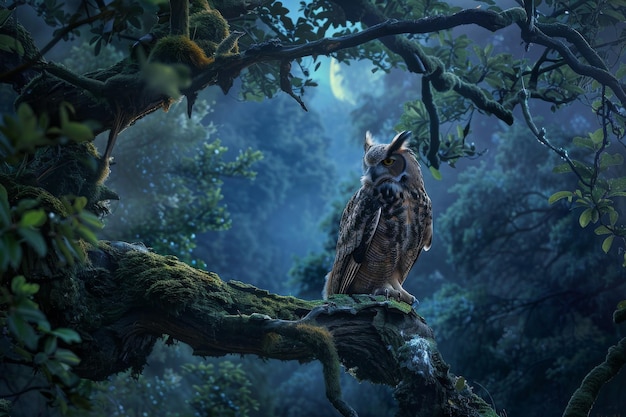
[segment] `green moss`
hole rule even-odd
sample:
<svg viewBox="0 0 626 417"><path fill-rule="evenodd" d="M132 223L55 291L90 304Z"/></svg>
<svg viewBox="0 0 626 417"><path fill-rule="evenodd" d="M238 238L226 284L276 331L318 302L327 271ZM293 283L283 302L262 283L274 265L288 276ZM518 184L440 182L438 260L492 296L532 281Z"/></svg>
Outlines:
<svg viewBox="0 0 626 417"><path fill-rule="evenodd" d="M91 141L82 143L70 143L62 146L43 148L36 153L33 161L29 167L30 172L36 177L36 185L43 188L55 197L70 196L83 196L87 198L87 209L97 214L107 213L106 201L110 199L118 199L117 195L103 184L109 171L104 173L99 169L100 163L100 157L96 147ZM55 210L56 214L62 212ZM57 203L55 207L60 208Z"/></svg>
<svg viewBox="0 0 626 417"><path fill-rule="evenodd" d="M227 22L217 10L210 10L197 13L190 16L190 36L194 39L199 39L219 43L230 34L228 22Z"/></svg>
<svg viewBox="0 0 626 417"><path fill-rule="evenodd" d="M219 44L212 41L203 40L199 39L196 39L196 42L200 48L204 51L207 56L213 56L215 53Z"/></svg>
<svg viewBox="0 0 626 417"><path fill-rule="evenodd" d="M302 300L291 296L281 296L272 294L265 290L259 289L251 285L238 281L230 281L226 284L232 288L233 298L238 300L238 305L234 305L230 308L241 310L241 313L248 314L256 313L269 315L271 317L284 320L298 320L320 302Z"/></svg>
<svg viewBox="0 0 626 417"><path fill-rule="evenodd" d="M190 9L188 13L193 14L198 12L211 10L211 6L209 4L207 0L194 0L190 2Z"/></svg>
<svg viewBox="0 0 626 417"><path fill-rule="evenodd" d="M193 69L201 68L207 65L211 62L201 47L195 42L183 35L167 36L159 40L151 52L149 58L149 62L157 62L169 64L181 63L187 65Z"/></svg>
<svg viewBox="0 0 626 417"><path fill-rule="evenodd" d="M115 275L115 280L122 284L125 290L136 305L142 304L164 309L177 316L187 308L211 309L211 302L217 301L219 305L234 302L217 275L197 270L179 261L174 257L165 257L145 251L129 251L120 257L120 263Z"/></svg>
<svg viewBox="0 0 626 417"><path fill-rule="evenodd" d="M10 415L11 406L11 402L7 400L3 399L0 399L0 417L9 417Z"/></svg>
<svg viewBox="0 0 626 417"><path fill-rule="evenodd" d="M263 337L261 343L261 347L264 352L270 352L284 339L280 335L274 332L267 332Z"/></svg>

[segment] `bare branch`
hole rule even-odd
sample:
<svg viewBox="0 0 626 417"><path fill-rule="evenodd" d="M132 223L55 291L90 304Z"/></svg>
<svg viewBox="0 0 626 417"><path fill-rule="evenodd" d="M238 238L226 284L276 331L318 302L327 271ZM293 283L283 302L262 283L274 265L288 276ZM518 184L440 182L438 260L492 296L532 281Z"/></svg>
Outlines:
<svg viewBox="0 0 626 417"><path fill-rule="evenodd" d="M610 88L618 98L624 107L626 107L626 92L623 87L615 77L607 70L605 63L598 64L599 57L594 53L590 53L591 48L585 41L572 33L572 29L563 31L563 25L543 24L536 23L535 30L529 31L526 27L519 25L522 29L522 37L526 42L539 44L555 50L560 54L572 70L580 75L589 77ZM574 41L576 46L580 49L582 49L583 55L592 65L582 63L574 54L566 44L550 36L562 36Z"/></svg>

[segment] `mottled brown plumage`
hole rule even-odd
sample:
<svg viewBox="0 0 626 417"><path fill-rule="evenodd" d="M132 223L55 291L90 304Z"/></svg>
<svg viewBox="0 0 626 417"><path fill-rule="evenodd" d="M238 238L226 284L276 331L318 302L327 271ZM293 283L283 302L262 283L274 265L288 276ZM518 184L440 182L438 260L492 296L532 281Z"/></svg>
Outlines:
<svg viewBox="0 0 626 417"><path fill-rule="evenodd" d="M322 293L325 299L334 294L383 294L412 304L416 298L401 287L422 249L429 250L432 239L432 217L431 202L426 192L419 164L411 150L404 145L411 132L402 132L395 136L390 144L375 144L368 131L365 139L363 164L364 174L361 180L362 186L352 197L343 212L333 268L326 277L326 284Z"/></svg>

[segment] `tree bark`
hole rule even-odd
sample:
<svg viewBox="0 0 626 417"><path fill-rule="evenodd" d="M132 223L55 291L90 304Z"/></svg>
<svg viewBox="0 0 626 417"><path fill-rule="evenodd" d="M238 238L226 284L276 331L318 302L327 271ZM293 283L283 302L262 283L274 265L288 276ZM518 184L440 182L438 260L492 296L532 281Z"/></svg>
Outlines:
<svg viewBox="0 0 626 417"><path fill-rule="evenodd" d="M256 355L261 357L304 362L319 360L323 366L327 397L343 416L357 416L351 407L342 400L339 379L340 364L359 380L367 380L392 386L399 406L398 416L496 416L494 412L465 386L457 387L455 377L450 374L436 347L432 331L421 317L408 305L379 297L340 295L328 301L306 301L292 297L276 295L238 281L223 282L216 274L194 269L173 257L154 254L142 247L121 242L103 242L88 252L89 261L64 278L41 283L40 304L54 325L73 328L81 334L82 342L71 348L82 360L74 370L81 377L97 380L130 368L140 372L157 339L164 336L188 344L199 356L220 356L231 353Z"/></svg>

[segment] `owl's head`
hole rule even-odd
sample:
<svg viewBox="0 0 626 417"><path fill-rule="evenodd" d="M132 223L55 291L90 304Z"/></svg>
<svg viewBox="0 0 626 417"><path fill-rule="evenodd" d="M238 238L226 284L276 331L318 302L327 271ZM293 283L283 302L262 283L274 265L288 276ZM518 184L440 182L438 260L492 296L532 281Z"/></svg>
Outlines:
<svg viewBox="0 0 626 417"><path fill-rule="evenodd" d="M361 181L364 184L376 185L386 181L391 181L398 182L421 178L421 172L417 161L413 153L406 145L411 135L411 131L404 131L397 134L389 144L379 144L375 143L370 132L365 134L363 166L364 174Z"/></svg>

